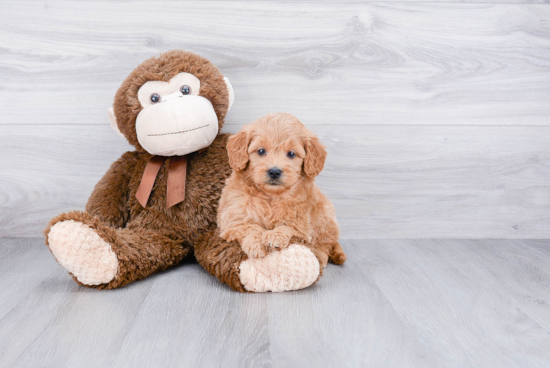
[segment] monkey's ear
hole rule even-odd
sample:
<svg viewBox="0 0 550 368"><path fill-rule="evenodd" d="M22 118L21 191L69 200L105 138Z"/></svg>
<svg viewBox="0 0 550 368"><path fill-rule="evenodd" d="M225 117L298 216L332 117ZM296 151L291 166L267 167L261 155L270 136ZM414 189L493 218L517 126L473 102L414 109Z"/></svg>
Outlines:
<svg viewBox="0 0 550 368"><path fill-rule="evenodd" d="M250 140L250 136L247 130L245 129L230 137L227 144L227 150L229 158L229 163L232 168L236 171L240 171L244 170L249 160L248 149L249 144Z"/></svg>
<svg viewBox="0 0 550 368"><path fill-rule="evenodd" d="M306 153L303 164L303 168L304 172L307 177L312 178L316 177L322 170L324 166L327 154L325 147L321 144L320 140L313 134L306 139L304 144Z"/></svg>
<svg viewBox="0 0 550 368"><path fill-rule="evenodd" d="M229 102L228 111L230 110L233 104L235 97L233 88L227 77L224 77L224 80L226 84L228 92L229 98Z"/></svg>
<svg viewBox="0 0 550 368"><path fill-rule="evenodd" d="M110 121L111 126L116 133L120 136L126 139L124 135L121 132L118 127L116 119L114 112L114 110L112 107L107 110Z"/></svg>

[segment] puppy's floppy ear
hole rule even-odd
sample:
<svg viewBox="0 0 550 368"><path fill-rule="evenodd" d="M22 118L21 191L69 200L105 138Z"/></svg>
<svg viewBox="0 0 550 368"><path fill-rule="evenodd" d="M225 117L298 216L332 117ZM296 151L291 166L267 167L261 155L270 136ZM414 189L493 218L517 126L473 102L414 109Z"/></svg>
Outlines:
<svg viewBox="0 0 550 368"><path fill-rule="evenodd" d="M246 166L249 160L248 148L250 141L250 135L247 129L244 129L236 134L231 136L228 141L227 146L227 150L229 158L229 163L232 168L236 171L242 171Z"/></svg>
<svg viewBox="0 0 550 368"><path fill-rule="evenodd" d="M304 146L306 153L303 164L303 168L304 172L307 177L312 178L316 177L322 170L324 166L327 154L325 148L316 136L311 134L304 140Z"/></svg>

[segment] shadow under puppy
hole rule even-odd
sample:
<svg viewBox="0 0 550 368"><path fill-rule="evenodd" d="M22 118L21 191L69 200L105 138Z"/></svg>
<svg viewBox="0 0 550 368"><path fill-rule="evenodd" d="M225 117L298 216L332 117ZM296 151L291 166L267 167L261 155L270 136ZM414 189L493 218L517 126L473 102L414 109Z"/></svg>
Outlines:
<svg viewBox="0 0 550 368"><path fill-rule="evenodd" d="M314 183L314 179L323 169L327 153L317 137L310 131L294 116L285 113L269 114L244 128L238 133L230 137L227 146L229 161L233 171L222 192L218 212L218 224L220 231L220 236L228 242L237 241L249 258L261 258L274 251L300 244L317 249L323 268L330 261L336 264L344 264L346 257L338 241L339 230L333 205Z"/></svg>

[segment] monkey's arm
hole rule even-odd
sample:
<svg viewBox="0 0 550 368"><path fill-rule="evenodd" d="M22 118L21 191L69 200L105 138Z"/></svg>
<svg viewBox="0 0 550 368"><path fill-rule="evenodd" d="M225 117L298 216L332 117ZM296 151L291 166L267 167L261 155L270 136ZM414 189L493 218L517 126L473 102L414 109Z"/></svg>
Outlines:
<svg viewBox="0 0 550 368"><path fill-rule="evenodd" d="M129 183L135 171L135 167L138 160L138 152L126 152L116 161L111 166L107 172L96 185L86 205L86 211L90 214L97 217L103 222L116 227L124 227L128 221L129 213L128 201L129 197Z"/></svg>

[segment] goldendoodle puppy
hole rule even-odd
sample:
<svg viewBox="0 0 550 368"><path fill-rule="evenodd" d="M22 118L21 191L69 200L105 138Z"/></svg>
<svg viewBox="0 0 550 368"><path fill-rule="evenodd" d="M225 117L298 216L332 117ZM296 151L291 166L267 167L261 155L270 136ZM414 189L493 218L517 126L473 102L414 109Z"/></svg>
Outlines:
<svg viewBox="0 0 550 368"><path fill-rule="evenodd" d="M327 153L317 137L310 131L295 117L289 114L278 113L268 115L245 127L238 133L230 137L227 146L229 161L233 171L222 192L218 213L218 224L222 237L227 241L238 241L249 258L262 258L270 252L287 247L291 244L298 243L316 249L321 258L322 266L326 267L328 260L336 264L344 264L346 257L338 241L339 230L333 205L314 183L314 179L323 169Z"/></svg>

